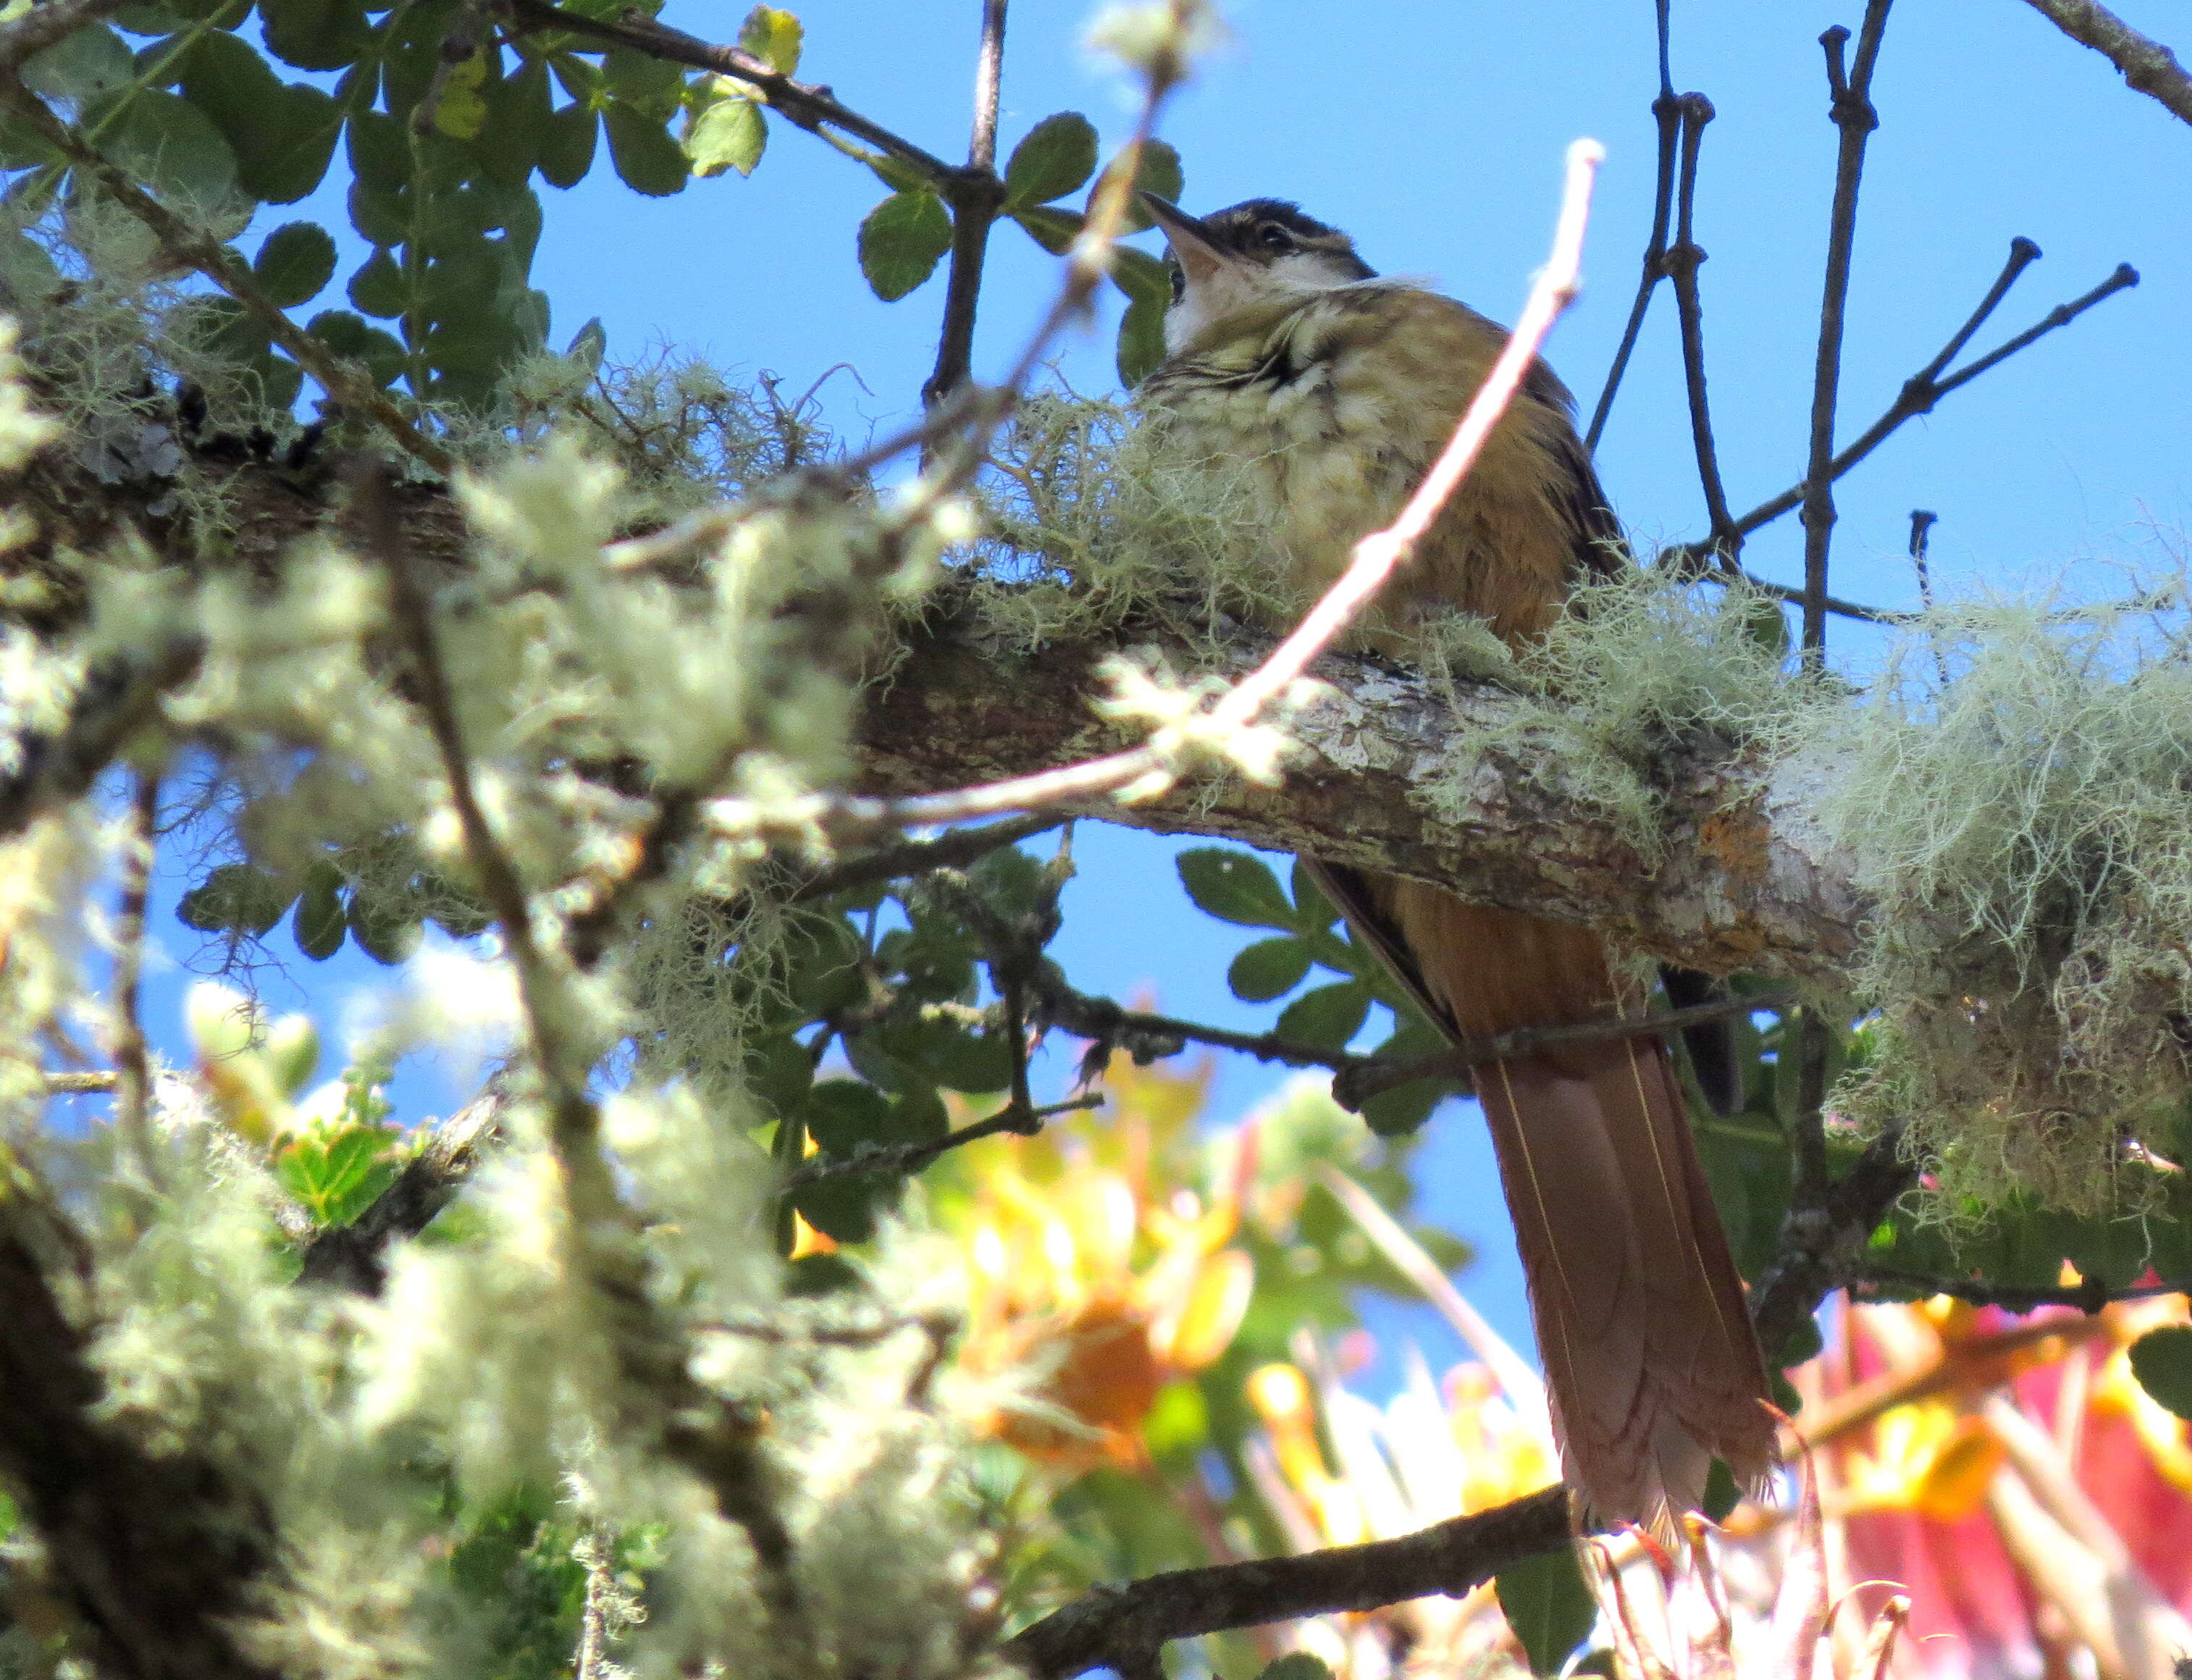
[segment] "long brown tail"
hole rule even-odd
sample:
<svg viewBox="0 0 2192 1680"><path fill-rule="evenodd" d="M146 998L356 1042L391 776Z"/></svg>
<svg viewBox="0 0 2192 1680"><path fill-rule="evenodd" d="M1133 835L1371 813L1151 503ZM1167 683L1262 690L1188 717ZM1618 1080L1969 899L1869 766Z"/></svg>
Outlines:
<svg viewBox="0 0 2192 1680"><path fill-rule="evenodd" d="M1664 1046L1654 1039L1616 1039L1478 1067L1476 1083L1490 1126L1527 1282L1567 1479L1594 1518L1663 1527L1675 1513L1700 1508L1711 1458L1724 1458L1741 1485L1755 1485L1773 1464L1775 1429L1762 1403L1771 1393L1737 1271L1704 1177L1681 1090ZM1604 1019L1618 1012L1624 997L1601 940L1587 931L1467 903L1420 883L1314 865L1327 890L1430 1013L1458 1038L1481 1038L1521 1028Z"/></svg>
<svg viewBox="0 0 2192 1680"><path fill-rule="evenodd" d="M1739 1280L1702 1174L1681 1090L1663 1046L1630 1038L1478 1068L1478 1079L1525 1269L1566 1477L1596 1520L1663 1525L1676 1513L1701 1508L1711 1458L1726 1459L1740 1484L1755 1485L1772 1464L1773 1425L1761 1403L1769 1391Z"/></svg>

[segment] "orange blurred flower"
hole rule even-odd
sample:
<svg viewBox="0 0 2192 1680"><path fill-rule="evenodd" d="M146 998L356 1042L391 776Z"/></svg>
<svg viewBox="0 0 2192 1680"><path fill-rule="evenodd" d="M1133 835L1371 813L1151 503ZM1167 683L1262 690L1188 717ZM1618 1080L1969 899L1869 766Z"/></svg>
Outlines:
<svg viewBox="0 0 2192 1680"><path fill-rule="evenodd" d="M1253 1262L1231 1242L1238 1228L1242 1190L1253 1166L1253 1129L1236 1133L1230 1168L1206 1196L1180 1186L1195 1177L1198 1150L1191 1126L1206 1098L1211 1071L1207 1062L1186 1073L1139 1067L1116 1054L1105 1076L1105 1110L1052 1122L1039 1137L1002 1136L968 1147L961 1164L968 1195L939 1209L941 1223L961 1241L972 1278L970 1319L962 1364L978 1375L1032 1368L1042 1374L1015 1403L1000 1407L990 1421L994 1435L1031 1455L1068 1469L1145 1462L1141 1428L1167 1385L1212 1364L1232 1341L1254 1286Z"/></svg>

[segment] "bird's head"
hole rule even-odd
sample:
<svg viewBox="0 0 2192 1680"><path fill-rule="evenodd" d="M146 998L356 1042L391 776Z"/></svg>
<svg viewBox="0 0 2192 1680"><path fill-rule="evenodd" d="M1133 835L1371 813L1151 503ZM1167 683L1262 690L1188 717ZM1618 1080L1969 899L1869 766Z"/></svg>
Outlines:
<svg viewBox="0 0 2192 1680"><path fill-rule="evenodd" d="M1145 191L1141 198L1168 241L1172 298L1164 324L1167 347L1175 352L1215 322L1269 305L1289 303L1374 277L1345 233L1303 214L1293 203L1271 199L1252 199L1198 219L1189 216L1168 202Z"/></svg>

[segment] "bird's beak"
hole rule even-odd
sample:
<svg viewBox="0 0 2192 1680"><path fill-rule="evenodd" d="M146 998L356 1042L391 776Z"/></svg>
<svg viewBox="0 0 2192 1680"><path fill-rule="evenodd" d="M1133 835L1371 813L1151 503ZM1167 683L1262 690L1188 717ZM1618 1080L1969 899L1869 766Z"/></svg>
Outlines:
<svg viewBox="0 0 2192 1680"><path fill-rule="evenodd" d="M1179 261L1190 284L1199 283L1219 271L1235 260L1211 242L1199 222L1162 198L1144 190L1139 195L1145 209L1165 235L1173 256Z"/></svg>

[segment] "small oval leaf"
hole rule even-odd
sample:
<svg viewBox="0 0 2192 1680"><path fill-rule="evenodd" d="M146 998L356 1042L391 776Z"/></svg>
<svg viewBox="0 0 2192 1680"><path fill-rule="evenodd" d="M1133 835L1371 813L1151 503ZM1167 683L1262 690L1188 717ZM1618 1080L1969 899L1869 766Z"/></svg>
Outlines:
<svg viewBox="0 0 2192 1680"><path fill-rule="evenodd" d="M2172 1325L2152 1330L2132 1344L2129 1356L2134 1376L2151 1397L2179 1417L2192 1419L2192 1326Z"/></svg>
<svg viewBox="0 0 2192 1680"><path fill-rule="evenodd" d="M877 205L861 223L858 237L859 259L863 274L879 299L891 302L905 296L928 279L952 242L951 223L941 201L933 192L922 189L893 193Z"/></svg>
<svg viewBox="0 0 2192 1680"><path fill-rule="evenodd" d="M1290 935L1255 941L1239 951L1228 969L1228 985L1236 997L1254 1003L1270 1001L1293 989L1306 976L1312 959L1307 945Z"/></svg>
<svg viewBox="0 0 2192 1680"><path fill-rule="evenodd" d="M750 176L762 158L768 139L766 123L759 106L751 100L734 95L722 99L701 112L682 143L694 174L705 179L722 174L727 169L736 169L742 176Z"/></svg>
<svg viewBox="0 0 2192 1680"><path fill-rule="evenodd" d="M1275 1031L1282 1040L1332 1051L1343 1050L1361 1028L1372 1000L1368 988L1359 981L1349 980L1316 988L1304 994L1282 1013Z"/></svg>
<svg viewBox="0 0 2192 1680"><path fill-rule="evenodd" d="M1014 147L1005 169L1006 208L1008 211L1046 203L1080 188L1095 170L1098 146L1095 129L1080 112L1059 112L1042 120Z"/></svg>
<svg viewBox="0 0 2192 1680"><path fill-rule="evenodd" d="M1564 1546L1510 1566L1496 1577L1495 1588L1502 1612L1528 1657L1532 1673L1543 1676L1558 1675L1568 1654L1590 1633L1597 1608L1577 1563L1573 1546Z"/></svg>
<svg viewBox="0 0 2192 1680"><path fill-rule="evenodd" d="M299 221L282 225L267 236L253 263L253 274L269 300L284 308L299 306L317 295L332 278L336 263L336 248L331 235L315 223Z"/></svg>
<svg viewBox="0 0 2192 1680"><path fill-rule="evenodd" d="M1205 913L1235 924L1295 931L1294 908L1269 866L1251 853L1229 847L1200 847L1183 850L1175 860L1179 878L1190 900Z"/></svg>
<svg viewBox="0 0 2192 1680"><path fill-rule="evenodd" d="M782 75L790 76L796 72L803 44L803 26L796 15L787 10L762 4L755 6L744 20L739 34L739 46Z"/></svg>

